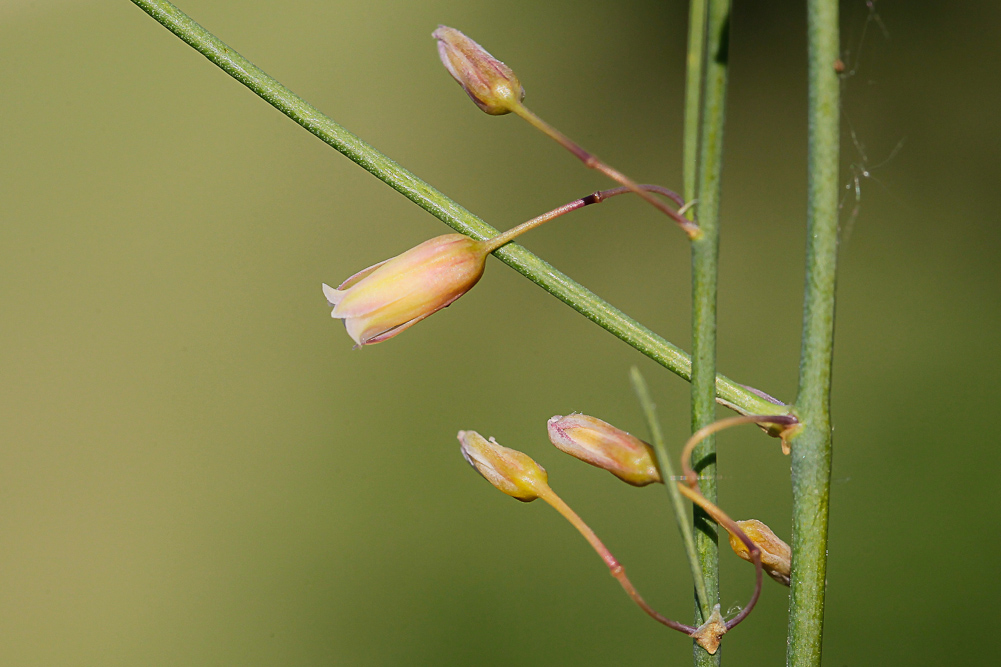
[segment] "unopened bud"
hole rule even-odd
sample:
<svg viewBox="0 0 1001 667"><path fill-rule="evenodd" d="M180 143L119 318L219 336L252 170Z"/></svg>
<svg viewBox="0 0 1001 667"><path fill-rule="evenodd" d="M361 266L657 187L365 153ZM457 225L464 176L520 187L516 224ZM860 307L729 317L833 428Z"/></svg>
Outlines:
<svg viewBox="0 0 1001 667"><path fill-rule="evenodd" d="M452 76L463 88L472 100L485 112L492 115L500 115L508 113L524 99L525 93L518 79L509 67L495 58L477 43L456 29L441 25L431 34L438 42L439 55L444 65Z"/></svg>
<svg viewBox="0 0 1001 667"><path fill-rule="evenodd" d="M597 418L581 414L572 414L568 416L554 416L548 422L548 429L551 442L560 450L592 465L607 470L617 477L634 486L644 486L661 480L652 448L645 442Z"/></svg>
<svg viewBox="0 0 1001 667"><path fill-rule="evenodd" d="M537 498L548 489L548 476L545 470L530 457L521 452L501 446L492 437L488 440L475 431L459 431L458 436L463 456L470 465L494 486L506 494L526 503Z"/></svg>
<svg viewBox="0 0 1001 667"><path fill-rule="evenodd" d="M767 525L760 521L752 519L735 522L745 534L759 549L763 570L776 581L786 586L790 586L791 560L791 548L773 532ZM731 547L738 556L747 561L753 562L748 548L739 537L731 533L729 539Z"/></svg>

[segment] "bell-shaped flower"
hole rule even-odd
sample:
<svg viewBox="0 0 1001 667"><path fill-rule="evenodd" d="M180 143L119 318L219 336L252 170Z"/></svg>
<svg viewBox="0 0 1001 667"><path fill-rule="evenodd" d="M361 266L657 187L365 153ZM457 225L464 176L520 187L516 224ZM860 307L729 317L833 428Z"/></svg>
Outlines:
<svg viewBox="0 0 1001 667"><path fill-rule="evenodd" d="M791 562L791 548L782 540L764 523L754 519L735 522L749 539L759 548L761 561L763 570L776 581L786 586L790 586ZM748 548L738 536L730 533L729 539L731 547L738 556L747 561L753 562Z"/></svg>
<svg viewBox="0 0 1001 667"><path fill-rule="evenodd" d="M438 42L439 55L444 65L452 76L463 88L472 100L485 112L492 115L500 115L508 113L524 99L525 93L518 79L509 67L495 58L477 43L456 29L441 25L431 34Z"/></svg>
<svg viewBox="0 0 1001 667"><path fill-rule="evenodd" d="M617 477L634 486L642 486L661 481L651 446L628 433L594 417L577 413L566 416L554 416L547 423L550 440L560 450L592 465L607 470Z"/></svg>
<svg viewBox="0 0 1001 667"><path fill-rule="evenodd" d="M329 304L333 306L332 317L343 319L348 333L359 347L384 341L398 334L433 313L449 305L474 286L482 275L490 246L461 234L447 234L427 241L393 258L370 267L350 277L336 289L323 283L323 292Z"/></svg>
<svg viewBox="0 0 1001 667"><path fill-rule="evenodd" d="M457 436L460 442L462 455L471 466L493 485L506 494L524 502L529 502L539 497L548 489L548 476L545 470L530 457L524 453L499 445L492 437L488 440L475 431L460 431Z"/></svg>

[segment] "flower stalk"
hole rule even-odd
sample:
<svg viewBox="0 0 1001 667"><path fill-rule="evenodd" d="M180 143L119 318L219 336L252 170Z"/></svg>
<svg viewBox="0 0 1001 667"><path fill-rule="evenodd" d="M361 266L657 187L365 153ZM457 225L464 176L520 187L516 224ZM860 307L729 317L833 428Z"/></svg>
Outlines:
<svg viewBox="0 0 1001 667"><path fill-rule="evenodd" d="M573 201L527 221L490 239L485 242L488 252L493 252L524 233L556 218L589 205L600 203L612 197L632 192L630 188L624 186L617 188L597 191L587 196ZM644 184L636 186L642 191L656 193L668 198L683 207L684 203L680 195L662 186Z"/></svg>
<svg viewBox="0 0 1001 667"><path fill-rule="evenodd" d="M626 575L624 568L593 531L550 487L546 471L533 460L523 453L500 445L492 438L488 440L475 431L459 431L458 437L462 454L468 463L497 489L523 502L529 502L540 498L550 505L576 528L598 554L627 594L642 610L659 623L694 637L700 629L670 619L658 613L645 602Z"/></svg>
<svg viewBox="0 0 1001 667"><path fill-rule="evenodd" d="M586 167L600 172L624 186L676 221L692 240L699 237L699 229L696 224L651 195L633 180L599 159L527 108L523 102L525 91L515 74L508 66L495 58L481 46L458 30L445 26L439 26L432 36L438 40L439 56L444 66L481 110L491 115L514 113L554 140L583 162Z"/></svg>
<svg viewBox="0 0 1001 667"><path fill-rule="evenodd" d="M586 167L597 171L628 188L653 206L673 219L692 241L701 238L701 233L699 225L644 191L638 183L589 152L526 107L520 100L511 105L511 111L554 140L578 158Z"/></svg>
<svg viewBox="0 0 1001 667"><path fill-rule="evenodd" d="M575 527L599 555L609 569L610 573L619 583L627 594L645 613L658 622L673 629L691 636L699 629L668 618L659 613L649 606L635 588L626 575L624 568L590 528L550 487L540 493L539 497L550 505Z"/></svg>

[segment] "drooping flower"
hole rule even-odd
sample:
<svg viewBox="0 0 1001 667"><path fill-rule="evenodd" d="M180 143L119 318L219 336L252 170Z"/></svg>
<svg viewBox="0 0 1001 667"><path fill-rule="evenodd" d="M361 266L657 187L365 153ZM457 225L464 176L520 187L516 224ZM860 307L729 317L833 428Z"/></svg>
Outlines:
<svg viewBox="0 0 1001 667"><path fill-rule="evenodd" d="M490 246L461 234L447 234L429 240L395 257L365 269L350 277L335 289L323 283L323 293L332 308L332 317L343 319L347 331L358 347L385 341L453 302L475 285L482 275Z"/></svg>
<svg viewBox="0 0 1001 667"><path fill-rule="evenodd" d="M506 494L524 502L529 502L539 497L548 489L548 476L545 470L530 457L524 453L499 445L492 437L488 440L475 431L460 431L457 436L460 442L462 455L470 465L494 486Z"/></svg>
<svg viewBox="0 0 1001 667"><path fill-rule="evenodd" d="M492 115L501 115L511 112L524 98L525 92L518 79L509 67L495 58L477 43L456 29L441 25L431 34L438 42L439 55L445 67L481 110Z"/></svg>
<svg viewBox="0 0 1001 667"><path fill-rule="evenodd" d="M566 416L554 416L547 423L550 440L559 449L594 466L607 470L617 477L634 486L642 486L661 481L651 446L636 437L601 420L587 415L577 413Z"/></svg>

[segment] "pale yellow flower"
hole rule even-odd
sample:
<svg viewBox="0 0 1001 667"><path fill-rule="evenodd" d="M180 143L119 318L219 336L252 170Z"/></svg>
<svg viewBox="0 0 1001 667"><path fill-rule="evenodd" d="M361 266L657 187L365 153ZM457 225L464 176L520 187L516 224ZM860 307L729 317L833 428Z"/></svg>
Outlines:
<svg viewBox="0 0 1001 667"><path fill-rule="evenodd" d="M458 436L463 457L470 465L494 486L506 494L524 502L533 501L548 490L548 476L545 470L530 457L523 453L500 445L492 438L488 440L475 431L459 431Z"/></svg>
<svg viewBox="0 0 1001 667"><path fill-rule="evenodd" d="M358 347L385 341L453 302L475 285L482 275L489 248L486 244L460 234L447 234L427 241L395 257L365 269L349 278L336 289L323 283L323 293L332 307L332 317L344 320L347 331Z"/></svg>

